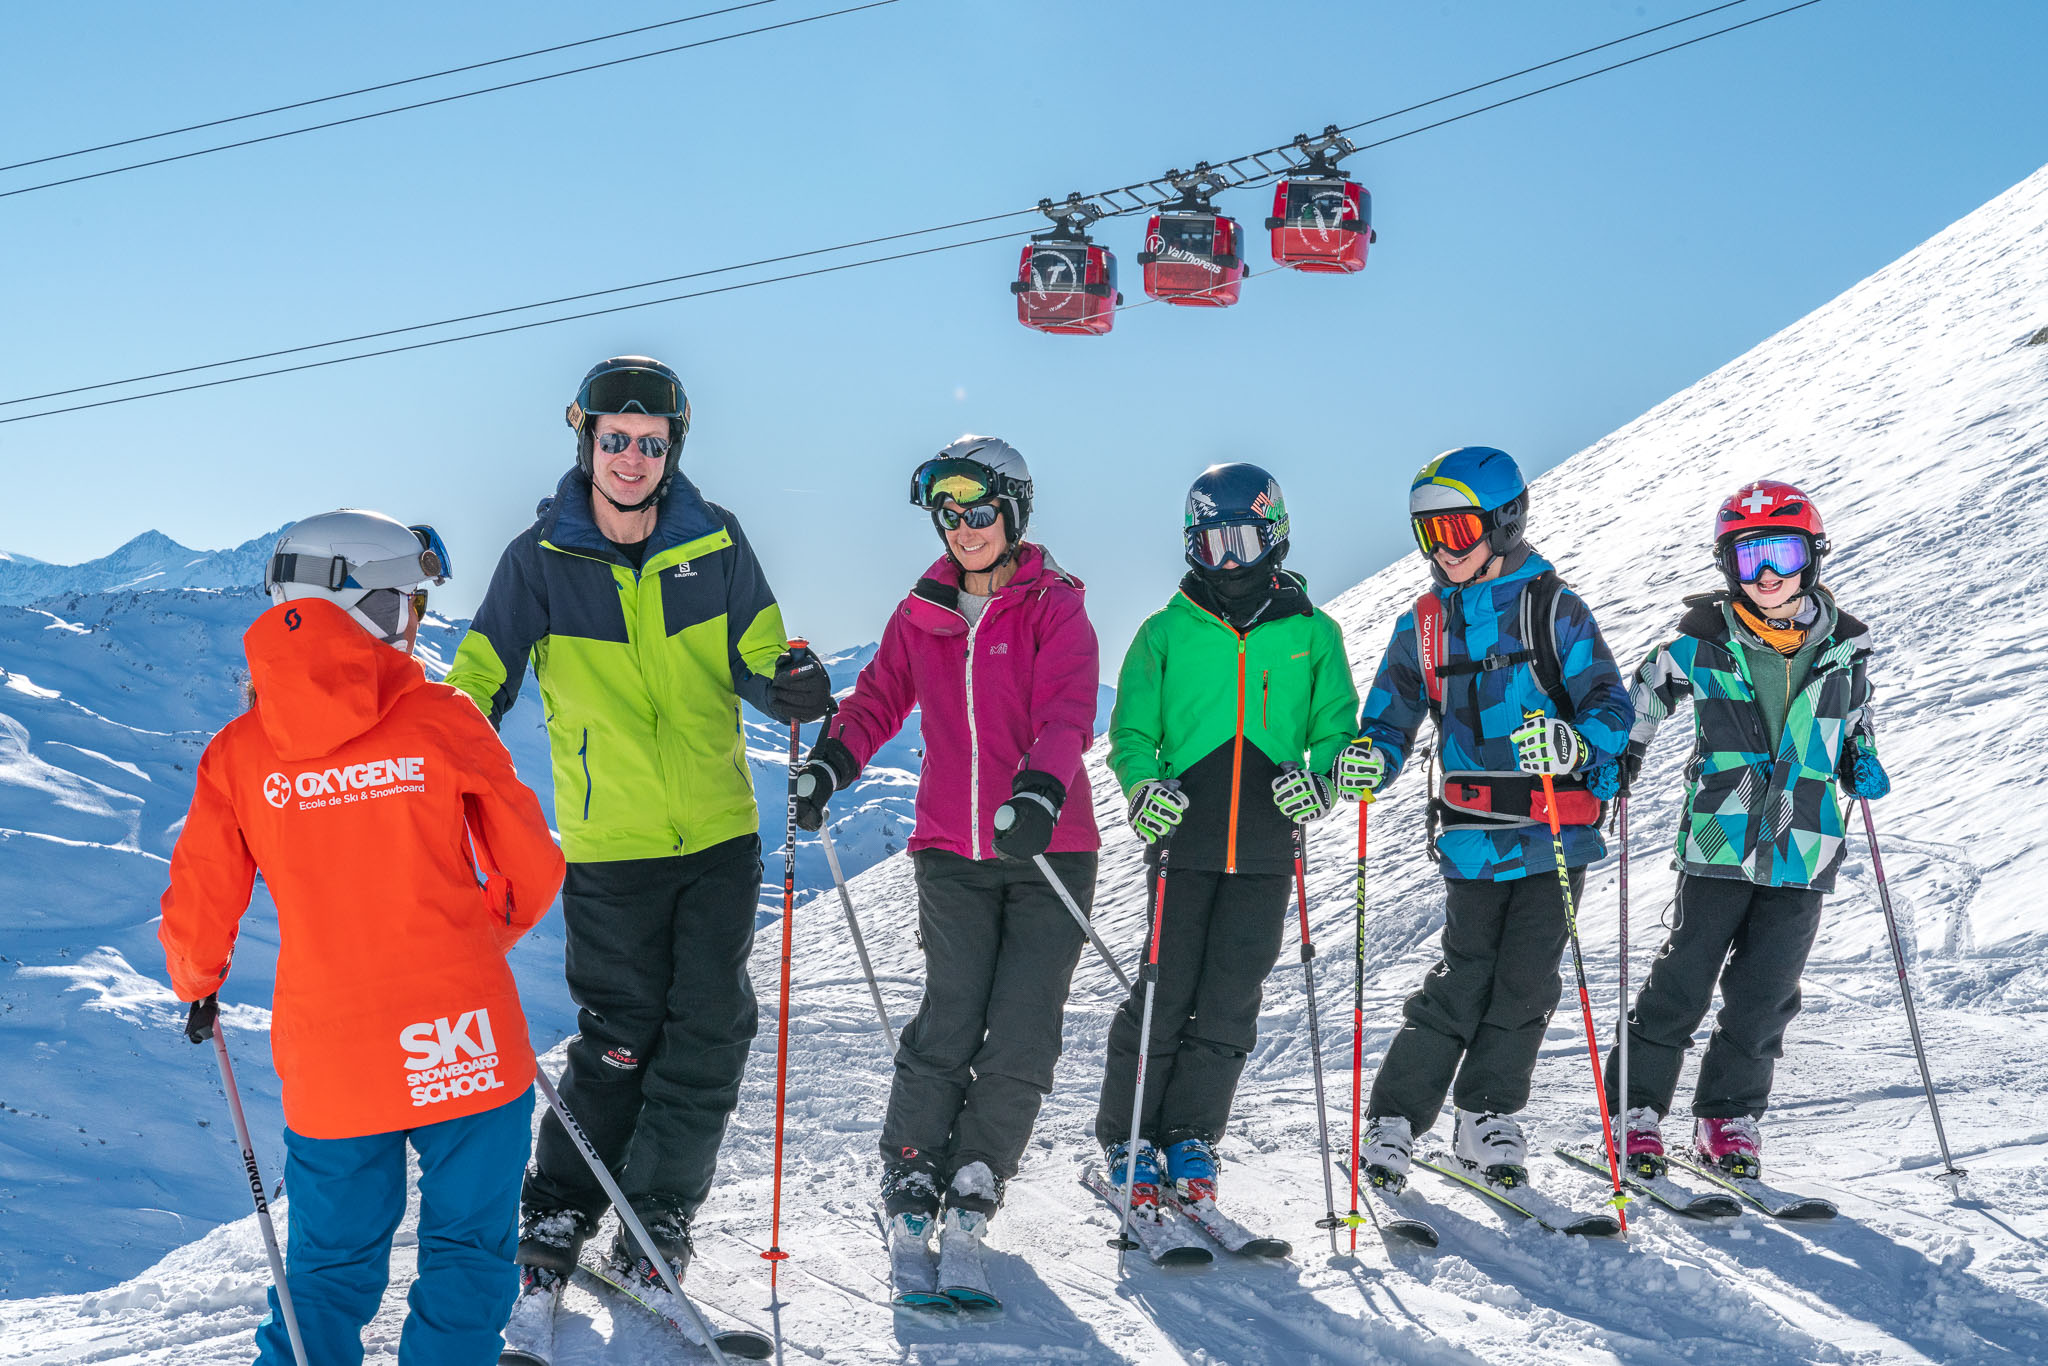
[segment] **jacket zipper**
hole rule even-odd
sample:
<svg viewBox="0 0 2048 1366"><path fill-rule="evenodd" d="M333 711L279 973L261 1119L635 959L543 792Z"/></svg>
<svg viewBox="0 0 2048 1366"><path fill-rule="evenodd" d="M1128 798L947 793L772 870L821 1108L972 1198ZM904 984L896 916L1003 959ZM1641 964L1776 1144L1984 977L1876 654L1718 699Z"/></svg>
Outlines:
<svg viewBox="0 0 2048 1366"><path fill-rule="evenodd" d="M1226 852L1226 873L1236 873L1235 867L1245 726L1246 678L1246 649L1249 637L1239 632L1237 657L1237 712L1233 754L1233 769Z"/></svg>
<svg viewBox="0 0 2048 1366"><path fill-rule="evenodd" d="M970 753L970 858L980 860L979 829L979 762L980 754L975 707L974 680L975 646L979 628L995 604L992 599L969 627L966 646L965 685Z"/></svg>
<svg viewBox="0 0 2048 1366"><path fill-rule="evenodd" d="M1269 714L1270 692L1270 670L1262 670L1262 711L1261 716L1262 728L1270 729Z"/></svg>
<svg viewBox="0 0 2048 1366"><path fill-rule="evenodd" d="M583 819L588 822L592 792L592 786L587 755L588 747L588 728L583 728L581 745L578 752L582 765L586 788L585 801L583 805Z"/></svg>

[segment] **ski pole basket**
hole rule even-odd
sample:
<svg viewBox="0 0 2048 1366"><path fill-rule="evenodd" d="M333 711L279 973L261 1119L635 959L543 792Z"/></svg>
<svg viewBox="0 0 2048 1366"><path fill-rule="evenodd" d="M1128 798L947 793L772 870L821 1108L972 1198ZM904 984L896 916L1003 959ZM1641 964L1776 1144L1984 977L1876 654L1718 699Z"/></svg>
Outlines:
<svg viewBox="0 0 2048 1366"><path fill-rule="evenodd" d="M1229 187L1229 182L1211 171L1207 163L1198 163L1193 173L1169 172L1165 178L1183 193L1180 200L1153 213L1148 220L1145 250L1136 257L1144 269L1144 292L1150 297L1183 307L1227 307L1238 302L1245 270L1241 251L1242 233L1236 220L1217 211L1209 200L1218 190Z"/></svg>
<svg viewBox="0 0 2048 1366"><path fill-rule="evenodd" d="M1056 224L1050 232L1034 236L1022 250L1017 277L1009 286L1016 298L1018 321L1026 327L1053 334L1104 335L1113 328L1116 308L1123 302L1117 288L1115 255L1092 241L1084 230L1102 212L1072 194L1062 205L1043 198L1037 207Z"/></svg>

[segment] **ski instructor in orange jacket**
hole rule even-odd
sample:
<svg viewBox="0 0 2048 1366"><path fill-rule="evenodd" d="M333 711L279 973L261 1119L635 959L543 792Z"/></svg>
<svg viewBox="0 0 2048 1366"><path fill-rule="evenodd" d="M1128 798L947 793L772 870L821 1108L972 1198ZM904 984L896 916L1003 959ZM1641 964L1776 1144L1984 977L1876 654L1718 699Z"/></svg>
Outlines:
<svg viewBox="0 0 2048 1366"><path fill-rule="evenodd" d="M345 510L306 519L286 532L268 566L265 585L275 602L244 635L254 698L207 746L162 903L161 938L178 998L195 1003L186 1029L195 1044L208 1039L255 874L260 870L278 909L280 944L272 1018L272 1052L283 1087L290 1210L286 1273L310 1363L360 1363L362 1334L386 1288L391 1240L405 1210L407 1143L421 1160L418 1270L399 1350L400 1363L469 1366L494 1364L518 1280L513 1264L520 1183L530 1139L535 1062L506 952L548 909L565 869L534 794L521 783L500 740L464 694L428 680L412 653L429 583L445 580L447 552L430 528L412 529L378 513ZM259 1364L281 1366L294 1360L273 1289L270 1314L258 1328ZM480 885L471 840L497 873Z"/></svg>

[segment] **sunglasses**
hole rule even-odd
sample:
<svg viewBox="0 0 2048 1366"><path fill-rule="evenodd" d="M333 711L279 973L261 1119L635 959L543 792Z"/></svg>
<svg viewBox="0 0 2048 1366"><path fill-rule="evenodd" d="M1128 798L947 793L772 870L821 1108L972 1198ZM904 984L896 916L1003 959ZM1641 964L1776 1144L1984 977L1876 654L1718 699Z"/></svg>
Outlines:
<svg viewBox="0 0 2048 1366"><path fill-rule="evenodd" d="M994 501L967 506L949 505L935 509L935 515L946 530L956 529L963 524L974 529L985 529L995 524L1000 514L1000 508Z"/></svg>
<svg viewBox="0 0 2048 1366"><path fill-rule="evenodd" d="M1421 552L1426 556L1441 548L1455 555L1462 555L1479 543L1488 533L1484 517L1476 511L1456 511L1425 514L1411 518L1411 526Z"/></svg>
<svg viewBox="0 0 2048 1366"><path fill-rule="evenodd" d="M623 432L603 432L595 437L595 444L597 449L608 455L616 455L625 451L629 445L636 445L640 454L649 459L664 459L672 446L669 439L663 436L645 435L635 440Z"/></svg>
<svg viewBox="0 0 2048 1366"><path fill-rule="evenodd" d="M1738 541L1732 548L1736 578L1743 583L1755 583L1767 571L1780 578L1792 578L1806 569L1811 562L1811 546L1804 535L1765 535Z"/></svg>

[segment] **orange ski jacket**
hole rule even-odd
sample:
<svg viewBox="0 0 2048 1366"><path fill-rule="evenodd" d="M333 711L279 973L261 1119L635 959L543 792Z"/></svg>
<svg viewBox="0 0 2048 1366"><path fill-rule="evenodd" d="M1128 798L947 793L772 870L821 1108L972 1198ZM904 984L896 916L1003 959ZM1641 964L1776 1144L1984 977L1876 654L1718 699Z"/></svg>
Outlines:
<svg viewBox="0 0 2048 1366"><path fill-rule="evenodd" d="M159 931L178 998L196 1001L220 989L259 869L277 907L281 935L272 1015L272 1049L288 1124L301 1135L326 1139L394 1132L489 1110L518 1096L532 1083L536 1065L506 951L546 913L566 870L534 794L521 783L501 742L466 694L427 680L417 660L377 641L332 603L305 599L270 608L244 636L255 701L211 741L200 763L192 805L174 851ZM482 845L488 882L479 877L471 839Z"/></svg>

